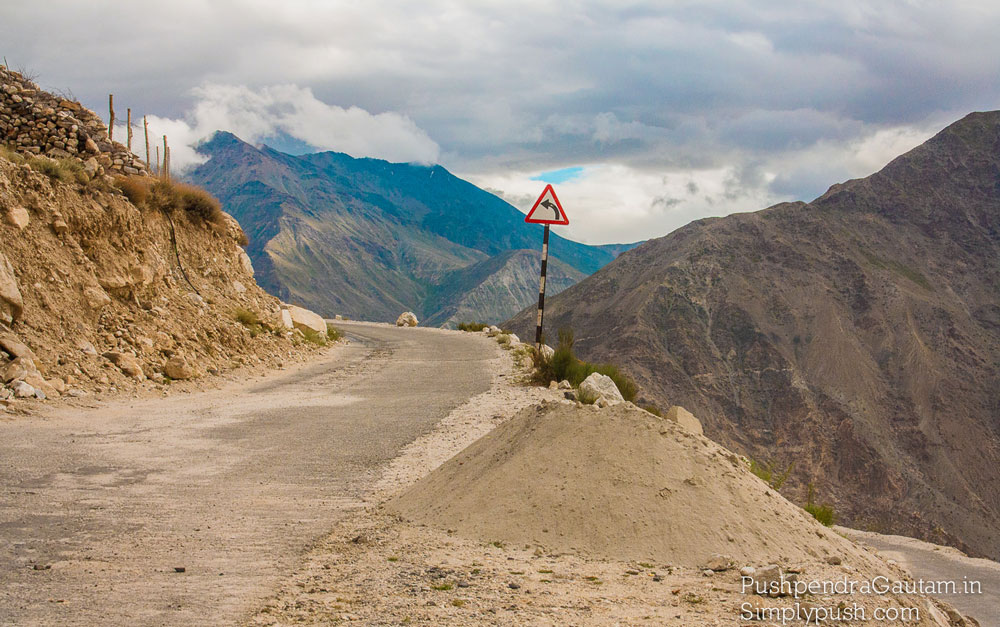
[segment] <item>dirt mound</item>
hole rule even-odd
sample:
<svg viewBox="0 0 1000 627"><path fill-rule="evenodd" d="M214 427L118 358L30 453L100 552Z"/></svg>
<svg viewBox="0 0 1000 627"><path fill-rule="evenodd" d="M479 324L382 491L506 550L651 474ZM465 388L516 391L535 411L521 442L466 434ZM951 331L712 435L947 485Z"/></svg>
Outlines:
<svg viewBox="0 0 1000 627"><path fill-rule="evenodd" d="M713 554L724 554L743 564L786 563L822 559L829 555L851 556L854 564L871 561L864 551L824 527L753 475L741 458L701 436L625 403L601 410L564 403L549 403L526 409L472 445L387 504L388 509L414 521L487 541L539 546L550 552L578 552L610 559L647 560L683 566L704 566Z"/></svg>

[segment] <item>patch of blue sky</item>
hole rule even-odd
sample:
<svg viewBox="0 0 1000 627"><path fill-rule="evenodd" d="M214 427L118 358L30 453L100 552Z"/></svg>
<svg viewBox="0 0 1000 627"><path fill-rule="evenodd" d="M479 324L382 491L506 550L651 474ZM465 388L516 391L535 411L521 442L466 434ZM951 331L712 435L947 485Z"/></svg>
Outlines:
<svg viewBox="0 0 1000 627"><path fill-rule="evenodd" d="M545 182L551 184L560 184L578 178L583 174L584 168L581 166L575 166L544 172L530 179Z"/></svg>

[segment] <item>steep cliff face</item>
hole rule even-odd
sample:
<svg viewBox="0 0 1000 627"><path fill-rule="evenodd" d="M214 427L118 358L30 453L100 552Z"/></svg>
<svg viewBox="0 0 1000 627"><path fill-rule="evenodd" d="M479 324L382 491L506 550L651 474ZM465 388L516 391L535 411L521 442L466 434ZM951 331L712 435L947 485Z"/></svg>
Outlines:
<svg viewBox="0 0 1000 627"><path fill-rule="evenodd" d="M794 467L786 493L803 503L811 484L820 499L833 503L845 523L944 541L992 558L1000 557L1000 315L1000 112L971 114L870 177L836 185L813 203L786 203L758 212L697 221L663 238L642 245L547 303L546 320L550 330L568 326L576 330L579 351L589 359L617 361L636 377L649 401L686 406L703 420L708 435L757 459ZM509 323L519 333L533 327L533 313L526 310Z"/></svg>
<svg viewBox="0 0 1000 627"><path fill-rule="evenodd" d="M522 213L499 198L456 177L442 167L391 163L330 152L297 156L248 145L229 133L218 133L199 149L211 158L188 175L190 179L215 193L251 238L248 251L258 271L261 285L284 300L295 300L327 314L339 313L370 320L393 321L402 310L413 310L423 320L447 323L458 309L467 319L498 323L537 298L537 264L532 278L518 271L493 280L508 283L512 289L483 290L467 295L460 288L477 289L487 278L481 274L486 268L507 268L512 251L541 249L542 227L524 223ZM597 270L629 246L588 246L552 235L552 254L568 271L563 277L582 277ZM509 284L513 278L523 281L518 285Z"/></svg>
<svg viewBox="0 0 1000 627"><path fill-rule="evenodd" d="M107 152L62 155L45 148L52 136L59 136L57 125L48 127L48 134L34 134L35 123L1 106L0 119L11 120L7 137L19 138L0 149L0 399L7 405L18 403L11 396L47 397L131 390L222 371L245 364L275 363L290 356L294 343L280 323L279 301L256 286L251 263L240 245L246 240L238 224L225 214L212 221L183 210L170 213L135 206L102 171ZM38 102L52 97L31 85L32 95ZM93 158L100 167L88 170L84 162ZM125 173L125 165L114 170L112 161L106 171ZM127 165L141 178L145 171ZM18 81L21 94L27 83Z"/></svg>

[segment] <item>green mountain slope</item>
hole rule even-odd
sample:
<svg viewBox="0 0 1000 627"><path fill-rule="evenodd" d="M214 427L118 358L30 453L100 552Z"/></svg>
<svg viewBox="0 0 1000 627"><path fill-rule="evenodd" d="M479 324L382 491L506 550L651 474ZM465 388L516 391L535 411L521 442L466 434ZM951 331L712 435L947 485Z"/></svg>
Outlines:
<svg viewBox="0 0 1000 627"><path fill-rule="evenodd" d="M510 251L540 249L543 227L523 223L523 214L506 202L454 176L442 167L391 163L330 152L292 156L265 147L257 148L221 131L198 149L210 159L192 171L187 178L213 192L243 227L251 241L248 251L257 269L260 284L279 297L330 315L339 313L363 319L392 320L403 310L414 310L420 318L445 323L458 313L473 319L497 323L537 298L537 266L531 281L524 256L516 256L518 271L512 272ZM599 269L631 245L587 246L552 234L549 247L561 281L576 280ZM486 270L506 268L506 289L488 290ZM474 297L466 298L462 286L479 290ZM455 272L475 266L469 273Z"/></svg>

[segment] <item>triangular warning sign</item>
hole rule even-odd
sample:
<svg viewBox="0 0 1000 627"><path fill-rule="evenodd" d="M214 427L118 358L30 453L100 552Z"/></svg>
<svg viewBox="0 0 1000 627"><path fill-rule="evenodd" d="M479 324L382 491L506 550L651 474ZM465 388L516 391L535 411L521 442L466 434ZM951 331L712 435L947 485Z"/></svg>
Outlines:
<svg viewBox="0 0 1000 627"><path fill-rule="evenodd" d="M551 184L548 184L527 215L524 221L529 223L550 224L569 225L569 220L558 199Z"/></svg>

